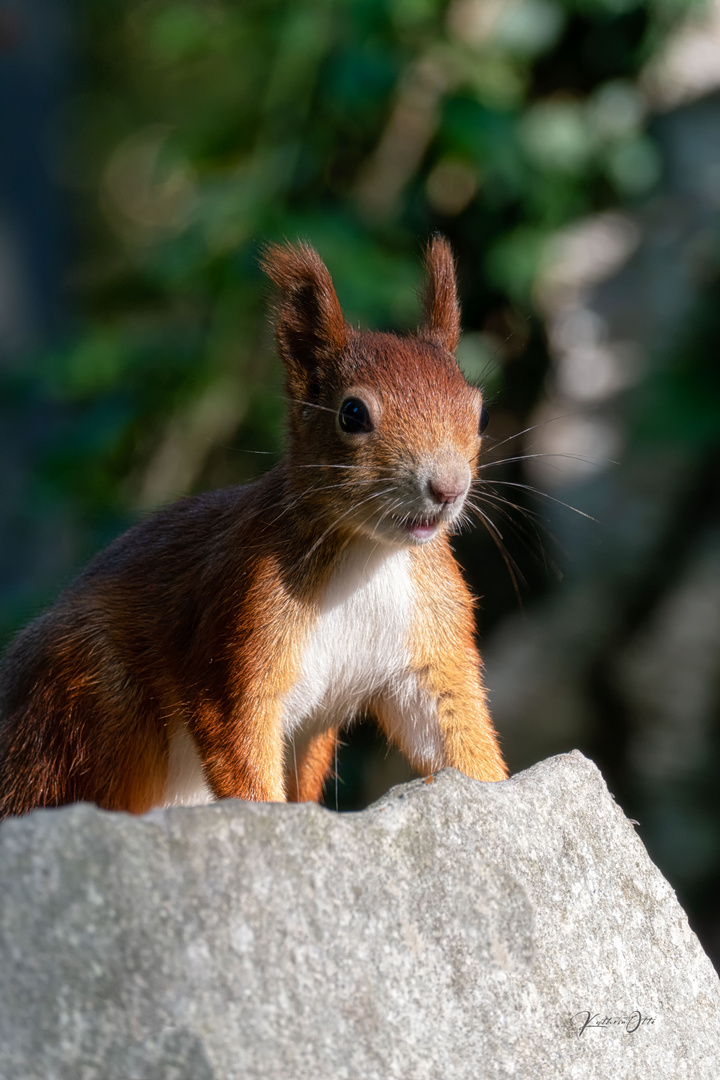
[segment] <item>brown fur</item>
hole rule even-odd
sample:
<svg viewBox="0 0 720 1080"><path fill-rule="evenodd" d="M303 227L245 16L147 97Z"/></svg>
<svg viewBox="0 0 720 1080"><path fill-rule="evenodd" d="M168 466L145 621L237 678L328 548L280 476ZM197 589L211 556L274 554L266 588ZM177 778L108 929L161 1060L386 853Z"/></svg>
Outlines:
<svg viewBox="0 0 720 1080"><path fill-rule="evenodd" d="M391 478L401 491L429 468L430 486L451 493L478 460L480 393L466 383L452 357L460 331L452 254L445 240L435 239L427 254L426 324L415 338L356 331L345 323L328 272L316 252L305 245L271 247L263 265L278 288L277 344L286 369L289 401L289 447L285 459L255 484L186 498L142 521L97 557L50 611L31 624L11 646L0 674L0 816L86 799L108 808L141 812L163 800L171 731L183 723L192 735L214 796L262 800L318 800L335 755L335 728L297 740L296 761L290 759L282 726L284 701L300 674L304 647L318 618L324 588L349 545L387 523L391 508L383 492ZM442 761L480 779L502 780L506 773L487 710L475 642L472 602L449 547L444 515L435 538L410 548L417 611L407 648L417 679L435 704L444 748ZM359 438L341 430L336 419L342 401L361 394L373 416L374 431ZM367 703L390 733L386 704L380 698ZM408 743L401 748L420 767L429 767Z"/></svg>
<svg viewBox="0 0 720 1080"><path fill-rule="evenodd" d="M457 297L454 260L451 249L446 239L436 235L429 245L426 258L428 278L424 299L424 307L426 319L426 333L451 353L455 353L460 337L460 308Z"/></svg>

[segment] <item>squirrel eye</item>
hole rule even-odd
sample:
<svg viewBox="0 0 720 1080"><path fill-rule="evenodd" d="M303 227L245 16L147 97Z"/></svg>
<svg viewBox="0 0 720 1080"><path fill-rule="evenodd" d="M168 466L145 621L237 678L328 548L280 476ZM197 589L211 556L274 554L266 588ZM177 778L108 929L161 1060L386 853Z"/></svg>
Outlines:
<svg viewBox="0 0 720 1080"><path fill-rule="evenodd" d="M363 401L357 398L348 398L341 406L338 417L340 427L343 431L353 434L372 431L372 424L368 408Z"/></svg>
<svg viewBox="0 0 720 1080"><path fill-rule="evenodd" d="M482 405L480 416L479 425L479 434L482 435L486 429L489 421L489 415L487 409Z"/></svg>

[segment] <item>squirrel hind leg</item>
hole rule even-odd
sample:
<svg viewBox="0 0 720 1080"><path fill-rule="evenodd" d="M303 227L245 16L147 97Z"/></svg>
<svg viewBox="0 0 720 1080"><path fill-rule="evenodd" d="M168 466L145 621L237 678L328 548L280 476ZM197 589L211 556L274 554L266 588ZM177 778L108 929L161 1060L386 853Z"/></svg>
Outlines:
<svg viewBox="0 0 720 1080"><path fill-rule="evenodd" d="M60 708L24 709L22 716L8 717L0 773L0 817L22 814L41 807L56 807L80 801L92 802L104 809L143 813L160 802L167 772L167 738L158 719L139 709L131 716L114 712L111 701L98 700L98 695L87 691Z"/></svg>
<svg viewBox="0 0 720 1080"><path fill-rule="evenodd" d="M141 814L162 803L167 778L169 749L167 732L158 713L142 698L129 703L124 701L122 706L104 694L105 701L79 701L76 711L77 728L82 733L74 760L66 763L68 801L92 801L101 808Z"/></svg>
<svg viewBox="0 0 720 1080"><path fill-rule="evenodd" d="M163 804L167 780L169 751L168 737L159 720L146 714L137 717L132 725L132 734L124 730L116 745L118 756L122 764L107 762L108 785L104 792L95 800L100 807L108 809L121 809L140 815L154 807Z"/></svg>
<svg viewBox="0 0 720 1080"><path fill-rule="evenodd" d="M338 739L337 730L329 730L304 739L299 736L288 744L286 759L286 782L287 798L289 802L321 802L325 782L333 775Z"/></svg>

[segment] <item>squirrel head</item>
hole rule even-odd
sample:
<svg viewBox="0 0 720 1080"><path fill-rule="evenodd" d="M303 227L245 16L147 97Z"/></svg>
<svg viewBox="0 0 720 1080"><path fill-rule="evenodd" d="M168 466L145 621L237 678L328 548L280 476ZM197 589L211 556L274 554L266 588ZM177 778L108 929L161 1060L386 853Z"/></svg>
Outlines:
<svg viewBox="0 0 720 1080"><path fill-rule="evenodd" d="M261 264L278 289L276 343L286 370L290 440L288 461L299 512L308 520L326 522L339 535L358 533L396 545L421 545L457 525L470 487L487 418L480 390L467 383L454 358L460 335L460 316L453 255L446 239L435 236L426 252L427 281L423 297L425 320L415 334L404 335L355 330L346 323L327 268L313 248L305 244L272 245L266 250Z"/></svg>

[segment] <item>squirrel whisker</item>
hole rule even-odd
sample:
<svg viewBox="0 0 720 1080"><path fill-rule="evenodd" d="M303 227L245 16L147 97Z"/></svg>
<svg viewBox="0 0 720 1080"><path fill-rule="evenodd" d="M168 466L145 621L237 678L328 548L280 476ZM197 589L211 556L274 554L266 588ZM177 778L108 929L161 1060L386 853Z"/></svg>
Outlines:
<svg viewBox="0 0 720 1080"><path fill-rule="evenodd" d="M361 506L375 498L379 498L389 493L394 489L388 488L386 490L374 493L359 502L352 505L325 531L303 556L306 561L330 534L340 527L340 523Z"/></svg>

